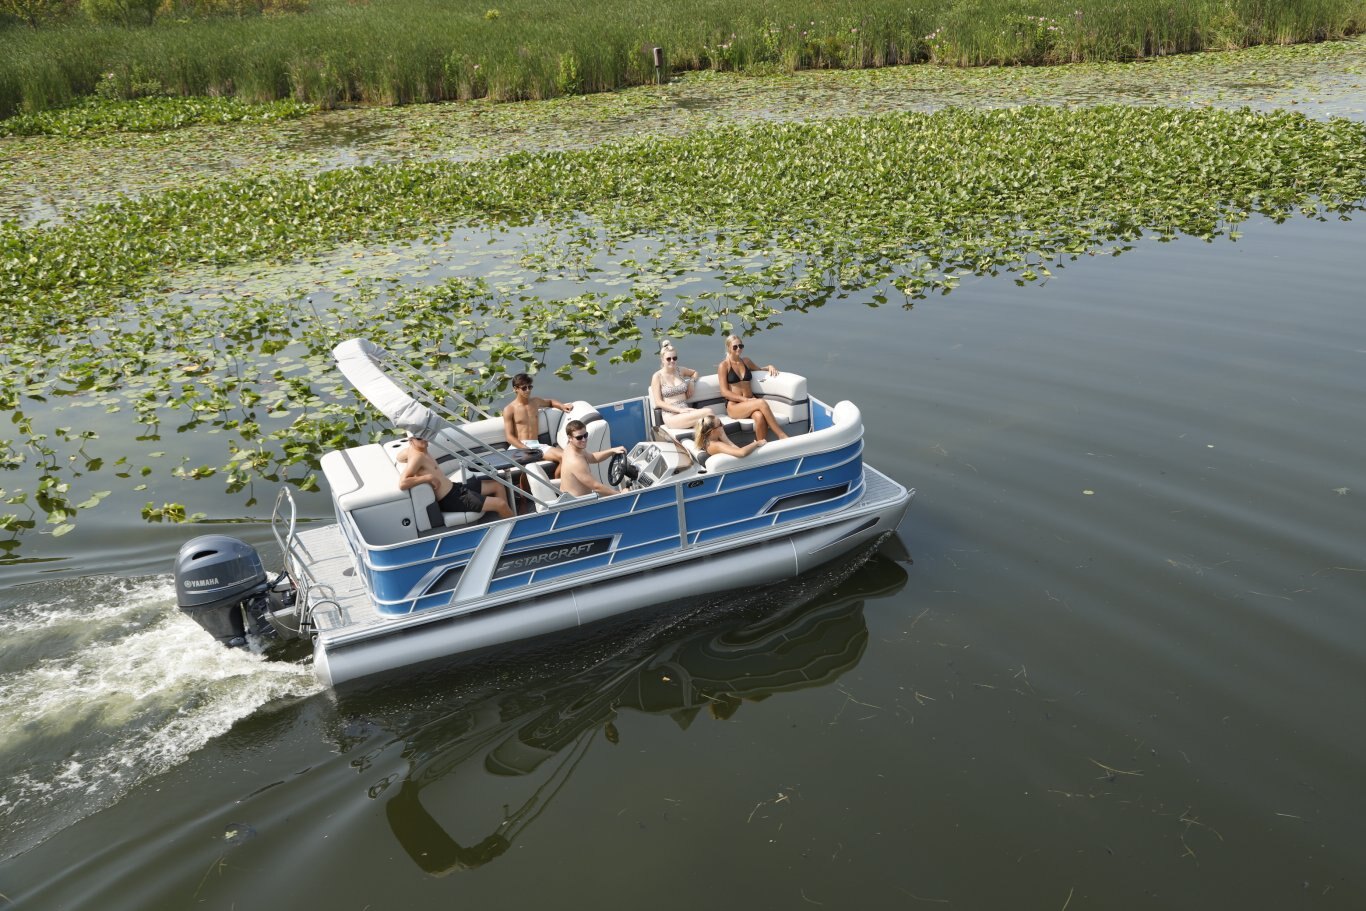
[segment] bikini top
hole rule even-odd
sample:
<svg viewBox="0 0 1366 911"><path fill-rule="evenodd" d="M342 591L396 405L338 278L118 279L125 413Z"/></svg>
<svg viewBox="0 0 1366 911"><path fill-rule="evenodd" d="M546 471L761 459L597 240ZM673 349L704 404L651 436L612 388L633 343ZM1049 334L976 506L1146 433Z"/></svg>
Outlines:
<svg viewBox="0 0 1366 911"><path fill-rule="evenodd" d="M688 387L688 380L681 377L679 383L675 384L666 383L661 376L660 394L667 402L676 399L685 399Z"/></svg>
<svg viewBox="0 0 1366 911"><path fill-rule="evenodd" d="M750 382L753 375L747 364L742 364L742 368L744 372L742 376L737 376L733 368L728 366L727 375L727 379L728 383L733 384L741 382Z"/></svg>

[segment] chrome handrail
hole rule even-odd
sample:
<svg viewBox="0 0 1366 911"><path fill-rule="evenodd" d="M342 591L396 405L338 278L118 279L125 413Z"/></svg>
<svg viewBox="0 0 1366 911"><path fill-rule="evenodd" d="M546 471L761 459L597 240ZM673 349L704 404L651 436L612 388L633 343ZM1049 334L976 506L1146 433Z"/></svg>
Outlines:
<svg viewBox="0 0 1366 911"><path fill-rule="evenodd" d="M524 490L501 474L500 468L478 453L483 452L499 452L460 426L471 421L471 413L486 420L495 417L454 389L446 389L446 398L454 401L455 408L436 400L426 387L426 377L416 368L401 359L382 352L376 357L393 380L402 377L402 387L414 400L427 407L447 422L448 426L440 429L437 440L431 440L440 453L448 454L463 464L508 489L510 503L518 496L525 497L540 505L548 507L549 503ZM440 439L444 434L453 437L450 441Z"/></svg>
<svg viewBox="0 0 1366 911"><path fill-rule="evenodd" d="M293 555L296 538L297 516L297 507L291 492L287 486L282 486L277 496L271 515L271 530L280 549L284 571L293 577ZM287 503L289 510L287 534L282 538L279 526L281 522L281 508L283 503Z"/></svg>
<svg viewBox="0 0 1366 911"><path fill-rule="evenodd" d="M280 550L284 570L295 590L295 602L299 610L298 618L300 635L313 628L313 613L316 605L312 593L318 582L309 569L307 563L299 557L299 543L297 531L297 506L288 486L281 486L271 516L271 529ZM288 517L287 530L282 537L280 525L284 523L280 511L284 505L288 505Z"/></svg>

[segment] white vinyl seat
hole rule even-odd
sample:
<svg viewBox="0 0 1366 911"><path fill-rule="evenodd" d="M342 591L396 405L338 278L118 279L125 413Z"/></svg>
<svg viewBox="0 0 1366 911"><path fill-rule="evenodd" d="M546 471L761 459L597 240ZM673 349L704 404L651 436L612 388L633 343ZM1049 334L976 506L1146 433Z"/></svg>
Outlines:
<svg viewBox="0 0 1366 911"><path fill-rule="evenodd" d="M692 436L678 440L695 463L701 468L705 467L709 457L708 453L699 449L695 444Z"/></svg>
<svg viewBox="0 0 1366 911"><path fill-rule="evenodd" d="M788 433L801 432L810 424L810 408L804 376L792 373L781 373L775 377L764 371L758 371L753 376L752 389L766 400L778 421ZM722 420L728 435L753 432L754 422L749 418L737 419L729 416L725 398L721 394L719 378L712 373L698 378L687 404L692 407L709 410ZM657 408L654 413L656 423L678 440L692 435L696 428L673 428L664 424L662 414Z"/></svg>
<svg viewBox="0 0 1366 911"><path fill-rule="evenodd" d="M429 484L421 484L409 489L408 493L412 502L413 518L418 535L437 529L458 527L479 521L484 512L441 512L437 506L435 492ZM397 438L382 445L389 460L399 469L396 457L406 444L406 438ZM463 482L465 478L464 468L456 468L447 475L453 483ZM437 457L438 464L455 464L450 456Z"/></svg>
<svg viewBox="0 0 1366 911"><path fill-rule="evenodd" d="M537 511L542 512L561 498L562 494L558 481L549 478L539 463L532 463L523 467L527 480L530 493L535 498Z"/></svg>
<svg viewBox="0 0 1366 911"><path fill-rule="evenodd" d="M423 483L411 488L409 492L412 497L416 527L419 534L441 527L450 528L459 527L477 522L482 516L484 512L444 512L437 508L435 493L430 484ZM449 476L453 482L462 482L465 476L463 469L458 469ZM440 516L440 526L435 522Z"/></svg>

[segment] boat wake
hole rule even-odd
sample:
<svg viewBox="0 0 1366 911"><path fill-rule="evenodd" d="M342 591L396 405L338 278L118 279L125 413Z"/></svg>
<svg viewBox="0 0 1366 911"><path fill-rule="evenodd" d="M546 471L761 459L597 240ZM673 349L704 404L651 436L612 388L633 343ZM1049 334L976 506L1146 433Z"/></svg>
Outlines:
<svg viewBox="0 0 1366 911"><path fill-rule="evenodd" d="M140 783L180 763L201 746L272 700L310 695L321 688L307 665L266 660L258 653L222 648L176 608L174 584L168 575L137 579L98 577L65 580L11 590L0 604L0 639L7 644L0 658L0 764L8 778L0 802L0 861L20 854L83 818L113 804Z"/></svg>

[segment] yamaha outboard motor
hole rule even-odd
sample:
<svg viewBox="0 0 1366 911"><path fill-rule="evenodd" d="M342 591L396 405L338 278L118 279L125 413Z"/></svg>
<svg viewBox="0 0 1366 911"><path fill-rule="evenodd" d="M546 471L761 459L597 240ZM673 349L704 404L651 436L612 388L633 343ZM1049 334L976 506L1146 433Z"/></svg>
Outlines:
<svg viewBox="0 0 1366 911"><path fill-rule="evenodd" d="M255 635L273 635L274 629L263 619L270 608L271 586L259 556L253 548L238 539L223 535L209 535L196 538L183 545L176 560L175 573L178 607L221 642L231 647L246 645L247 621Z"/></svg>

